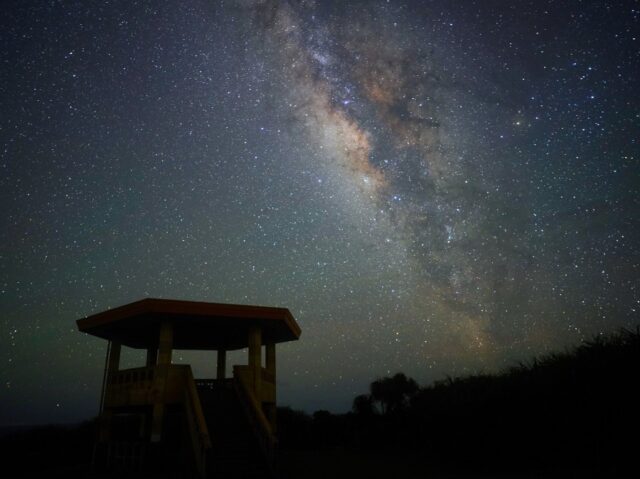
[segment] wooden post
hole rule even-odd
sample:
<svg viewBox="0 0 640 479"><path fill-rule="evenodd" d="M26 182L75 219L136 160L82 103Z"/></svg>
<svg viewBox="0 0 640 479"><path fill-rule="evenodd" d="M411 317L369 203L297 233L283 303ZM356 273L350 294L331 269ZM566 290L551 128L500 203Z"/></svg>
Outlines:
<svg viewBox="0 0 640 479"><path fill-rule="evenodd" d="M226 375L226 350L220 348L217 352L217 380L221 380L225 379Z"/></svg>
<svg viewBox="0 0 640 479"><path fill-rule="evenodd" d="M276 348L275 343L268 343L265 348L266 350L266 356L265 360L266 364L266 369L273 379L273 398L269 398L269 402L266 406L265 412L270 423L272 433L275 434L277 421L276 414L276 392L277 394L276 385Z"/></svg>
<svg viewBox="0 0 640 479"><path fill-rule="evenodd" d="M161 322L159 337L159 343L158 365L167 366L171 364L172 352L173 334L173 330L171 322L165 320Z"/></svg>
<svg viewBox="0 0 640 479"><path fill-rule="evenodd" d="M121 343L116 341L111 341L108 347L108 352L107 365L105 373L105 388L103 402L103 410L101 414L99 438L101 442L108 441L110 437L112 412L107 403L107 399L114 375L118 372L121 352Z"/></svg>
<svg viewBox="0 0 640 479"><path fill-rule="evenodd" d="M118 372L121 353L121 342L112 341L111 344L108 365L108 383L112 380L114 374Z"/></svg>
<svg viewBox="0 0 640 479"><path fill-rule="evenodd" d="M253 388L256 399L259 405L261 401L260 389L261 381L261 330L257 327L252 327L249 331L249 336L248 341L249 345L248 352L249 366L253 379Z"/></svg>
<svg viewBox="0 0 640 479"><path fill-rule="evenodd" d="M153 415L151 429L151 442L159 442L161 439L164 414L164 405L166 384L171 363L173 336L173 330L171 322L165 320L160 324L159 339L159 348L155 378L154 388L156 395L156 399L153 408Z"/></svg>
<svg viewBox="0 0 640 479"><path fill-rule="evenodd" d="M274 379L275 384L276 366L276 354L275 343L270 343L265 346L266 352L266 368L268 372L272 375Z"/></svg>
<svg viewBox="0 0 640 479"><path fill-rule="evenodd" d="M150 347L152 348L147 348L146 357L146 367L152 367L156 365L157 356L158 350L156 347Z"/></svg>

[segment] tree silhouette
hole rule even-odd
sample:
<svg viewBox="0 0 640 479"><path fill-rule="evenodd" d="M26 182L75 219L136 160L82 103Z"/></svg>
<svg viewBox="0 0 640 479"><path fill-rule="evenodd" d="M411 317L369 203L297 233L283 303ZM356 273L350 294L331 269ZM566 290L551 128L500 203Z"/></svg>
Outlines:
<svg viewBox="0 0 640 479"><path fill-rule="evenodd" d="M548 477L565 477L557 471L576 471L571 477L628 478L637 476L637 441L632 440L640 429L640 416L636 413L640 400L639 373L640 363L640 329L633 331L623 330L614 335L598 336L574 349L535 358L498 373L446 378L421 388L403 373L371 382L369 393L354 397L351 414L335 415L320 410L311 417L302 413L300 425L281 422L288 416L282 415L279 429L282 437L292 437L285 428L302 431L310 438L305 443L319 449L335 447L372 455L409 453L428 460L412 466L420 469L394 474L400 477L425 477L424 464L436 471L452 470L466 474L480 470L503 478L512 472L518 477ZM305 444L299 436L286 444L298 446Z"/></svg>
<svg viewBox="0 0 640 479"><path fill-rule="evenodd" d="M371 383L370 388L370 394L372 401L380 406L381 413L384 415L398 412L406 408L409 403L410 399L419 389L417 384L412 378L408 378L402 373L398 373L392 377L382 378Z"/></svg>
<svg viewBox="0 0 640 479"><path fill-rule="evenodd" d="M352 409L354 413L363 416L372 416L375 412L375 407L371 395L367 394L363 394L355 397L353 401Z"/></svg>

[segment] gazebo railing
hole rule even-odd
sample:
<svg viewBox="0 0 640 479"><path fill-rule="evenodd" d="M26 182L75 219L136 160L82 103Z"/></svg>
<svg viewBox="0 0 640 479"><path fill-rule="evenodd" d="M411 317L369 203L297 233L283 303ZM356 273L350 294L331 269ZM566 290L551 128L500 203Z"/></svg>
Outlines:
<svg viewBox="0 0 640 479"><path fill-rule="evenodd" d="M251 370L246 366L233 366L234 384L237 393L255 436L259 444L260 449L267 462L270 471L273 472L275 465L275 452L277 441L273 432L271 426L262 409L261 405L252 391L251 384Z"/></svg>
<svg viewBox="0 0 640 479"><path fill-rule="evenodd" d="M121 370L113 372L109 378L108 384L115 385L136 383L143 382L152 382L154 378L155 367L142 367L138 368L134 368Z"/></svg>
<svg viewBox="0 0 640 479"><path fill-rule="evenodd" d="M212 446L208 430L196 384L194 380L191 368L186 365L185 372L185 379L186 383L185 392L185 408L189 430L192 442L198 476L202 478L206 477L206 458L207 452Z"/></svg>

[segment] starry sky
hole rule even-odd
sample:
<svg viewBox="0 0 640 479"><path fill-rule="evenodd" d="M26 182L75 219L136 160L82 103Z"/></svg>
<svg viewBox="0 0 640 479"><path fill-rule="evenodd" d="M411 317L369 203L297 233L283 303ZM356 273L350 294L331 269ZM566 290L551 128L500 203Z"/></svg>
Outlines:
<svg viewBox="0 0 640 479"><path fill-rule="evenodd" d="M75 421L96 415L106 342L76 332L75 319L148 296L289 307L303 330L300 341L279 346L279 402L299 409L345 411L374 378L402 371L424 384L451 375L495 371L539 354L571 347L595 335L638 326L639 278L640 3L636 1L276 1L272 0L96 1L4 1L0 33L0 425ZM192 363L198 377L212 377L215 369L214 354L175 352L174 360ZM123 352L123 366L141 366L143 356L131 350ZM238 353L229 362L245 362Z"/></svg>

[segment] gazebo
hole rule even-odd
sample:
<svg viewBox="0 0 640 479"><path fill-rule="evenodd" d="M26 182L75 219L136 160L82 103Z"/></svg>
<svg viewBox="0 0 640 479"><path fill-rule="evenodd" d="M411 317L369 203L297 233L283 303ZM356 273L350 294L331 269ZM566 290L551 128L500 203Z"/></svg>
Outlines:
<svg viewBox="0 0 640 479"><path fill-rule="evenodd" d="M145 299L77 320L79 331L108 340L108 344L100 406L99 434L93 461L99 467L117 471L178 470L196 477L248 476L273 474L276 439L276 344L299 339L301 330L289 310L282 308L157 299ZM217 374L215 379L194 379L190 365L175 365L171 362L173 349L217 351ZM146 366L120 370L121 346L146 350ZM248 364L233 366L232 378L226 378L226 352L248 348ZM265 363L262 367L262 345L265 349Z"/></svg>

